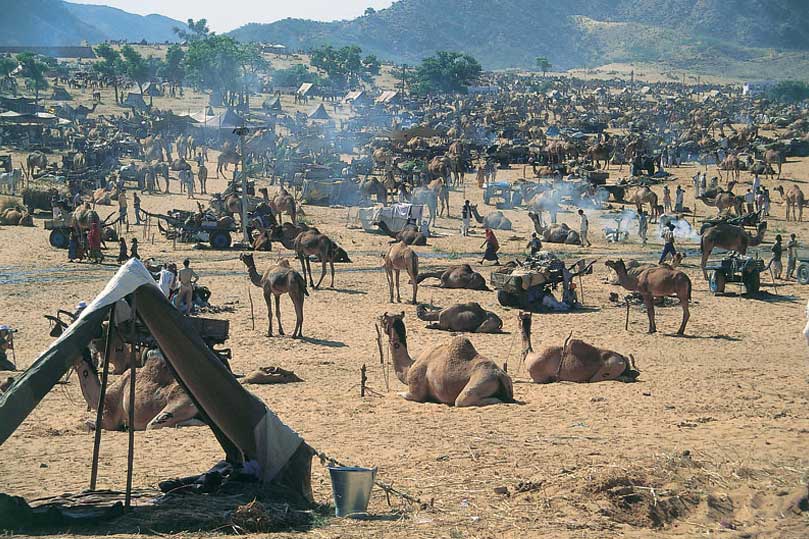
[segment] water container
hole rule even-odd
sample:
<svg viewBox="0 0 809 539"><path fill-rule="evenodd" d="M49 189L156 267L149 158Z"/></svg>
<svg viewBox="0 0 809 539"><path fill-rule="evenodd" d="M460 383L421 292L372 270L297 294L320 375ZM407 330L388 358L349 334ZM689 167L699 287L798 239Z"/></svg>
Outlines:
<svg viewBox="0 0 809 539"><path fill-rule="evenodd" d="M367 513L367 509L377 469L373 468L349 467L333 467L329 468L331 478L336 513L337 517L350 517L356 515L363 515Z"/></svg>

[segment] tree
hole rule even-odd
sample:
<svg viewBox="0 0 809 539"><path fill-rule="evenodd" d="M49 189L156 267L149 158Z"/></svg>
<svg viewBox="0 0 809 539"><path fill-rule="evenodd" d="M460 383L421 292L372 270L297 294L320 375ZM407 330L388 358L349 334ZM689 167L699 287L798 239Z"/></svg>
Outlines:
<svg viewBox="0 0 809 539"><path fill-rule="evenodd" d="M809 99L809 84L802 81L786 80L781 81L769 90L768 94L771 99L782 102L791 103L797 103L801 101Z"/></svg>
<svg viewBox="0 0 809 539"><path fill-rule="evenodd" d="M439 51L434 55L424 59L414 74L412 83L414 92L422 95L435 92L452 93L466 93L467 87L480 77L482 69L480 63L472 56L456 52Z"/></svg>
<svg viewBox="0 0 809 539"><path fill-rule="evenodd" d="M181 98L183 95L183 82L186 76L185 67L185 53L179 45L175 44L169 47L166 54L165 62L159 74L161 78L169 82L171 95L175 96L175 91L178 87Z"/></svg>
<svg viewBox="0 0 809 539"><path fill-rule="evenodd" d="M333 86L337 89L343 89L348 86L356 86L362 81L370 80L371 76L378 74L380 69L380 61L373 55L369 55L362 59L362 49L357 46L346 46L338 49L328 45L312 50L310 62L312 66L324 72Z"/></svg>
<svg viewBox="0 0 809 539"><path fill-rule="evenodd" d="M103 78L107 83L112 85L114 89L116 103L120 103L119 88L119 79L124 71L124 64L119 52L106 43L102 43L95 48L95 55L101 59L93 65L93 68L99 76Z"/></svg>
<svg viewBox="0 0 809 539"><path fill-rule="evenodd" d="M210 36L214 35L207 26L207 19L200 19L195 22L192 18L187 19L187 28L173 27L174 33L181 39L188 42L203 40Z"/></svg>
<svg viewBox="0 0 809 539"><path fill-rule="evenodd" d="M536 57L536 63L537 67L543 72L543 77L545 77L547 72L551 69L552 65L547 57Z"/></svg>
<svg viewBox="0 0 809 539"><path fill-rule="evenodd" d="M369 7L365 9L364 14L366 16L370 16L376 14L376 10L372 7Z"/></svg>
<svg viewBox="0 0 809 539"><path fill-rule="evenodd" d="M242 52L238 42L227 36L212 35L207 38L190 42L185 58L185 67L188 80L198 88L211 91L232 102L232 96L242 88L240 74L242 62Z"/></svg>
<svg viewBox="0 0 809 539"><path fill-rule="evenodd" d="M141 95L144 93L144 84L150 80L151 71L149 63L144 59L142 55L129 45L124 45L121 50L121 54L123 58L123 66L127 76L138 85Z"/></svg>
<svg viewBox="0 0 809 539"><path fill-rule="evenodd" d="M45 76L48 68L46 63L41 60L39 56L31 53L26 52L18 54L16 58L21 68L20 73L25 80L27 88L35 92L35 104L38 104L39 96L40 91L48 88L49 85Z"/></svg>
<svg viewBox="0 0 809 539"><path fill-rule="evenodd" d="M269 62L264 58L258 45L253 43L249 43L240 47L241 84L242 90L241 102L245 104L249 110L249 97L253 91L259 90L261 86L259 73L266 72L269 68Z"/></svg>
<svg viewBox="0 0 809 539"><path fill-rule="evenodd" d="M276 70L272 72L272 82L275 87L298 87L304 83L311 83L320 84L321 82L317 74L310 72L304 64L296 64L288 68Z"/></svg>
<svg viewBox="0 0 809 539"><path fill-rule="evenodd" d="M9 56L0 56L0 90L7 90L16 95L17 88L16 81L13 75L13 73L19 65L18 61L14 58Z"/></svg>

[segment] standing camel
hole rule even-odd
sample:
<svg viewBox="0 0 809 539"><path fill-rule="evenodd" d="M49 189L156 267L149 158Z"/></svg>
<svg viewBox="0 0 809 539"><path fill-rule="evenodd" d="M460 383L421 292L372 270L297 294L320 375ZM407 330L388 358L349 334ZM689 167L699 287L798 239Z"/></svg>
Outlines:
<svg viewBox="0 0 809 539"><path fill-rule="evenodd" d="M806 199L804 194L798 186L793 184L785 191L782 185L777 186L774 190L779 192L786 205L786 221L795 220L802 221L803 207L806 203ZM792 219L789 218L791 214Z"/></svg>
<svg viewBox="0 0 809 539"><path fill-rule="evenodd" d="M295 199L285 188L281 187L279 191L269 203L270 207L277 216L280 224L282 221L282 213L287 213L290 217L292 223L295 223L297 215L297 207Z"/></svg>
<svg viewBox="0 0 809 539"><path fill-rule="evenodd" d="M688 304L691 298L692 285L688 276L682 271L663 266L659 266L642 271L635 276L629 274L622 259L617 261L606 261L605 265L614 270L618 278L620 286L630 291L636 291L641 294L646 308L649 321L649 333L656 333L654 303L655 297L660 297L676 295L679 299L683 312L682 322L677 334L683 336L690 316Z"/></svg>
<svg viewBox="0 0 809 539"><path fill-rule="evenodd" d="M781 152L773 149L765 151L764 158L764 162L772 168L770 169L775 169L777 166L777 179L780 179L782 171L782 166L784 162L784 158Z"/></svg>
<svg viewBox="0 0 809 539"><path fill-rule="evenodd" d="M440 209L439 213L442 217L446 209L447 218L449 216L450 209L449 204L449 189L446 182L443 178L438 178L428 183L428 188L434 192L437 200L440 204Z"/></svg>
<svg viewBox="0 0 809 539"><path fill-rule="evenodd" d="M577 339L567 340L563 346L550 346L538 353L533 350L531 339L532 314L521 312L518 316L522 338L522 359L529 374L535 383L549 383L559 381L568 381L582 383L616 380L627 382L633 382L640 373L635 369L631 359L609 350L598 348Z"/></svg>
<svg viewBox="0 0 809 539"><path fill-rule="evenodd" d="M241 163L241 155L237 152L233 150L226 150L221 153L217 158L216 178L219 178L221 173L227 170L227 165L230 164L237 166Z"/></svg>
<svg viewBox="0 0 809 539"><path fill-rule="evenodd" d="M400 291L400 271L405 270L409 275L413 289L412 304L417 304L418 276L418 257L414 251L402 241L391 246L387 253L383 256L384 263L383 263L389 288L390 302L393 303L394 283L395 283L397 302L401 302Z"/></svg>
<svg viewBox="0 0 809 539"><path fill-rule="evenodd" d="M458 335L448 342L424 351L414 360L408 352L407 338L403 313L391 315L386 313L379 320L388 339L395 373L398 379L408 387L408 391L400 395L407 400L417 402L436 402L460 407L473 406L483 406L502 403L514 403L511 377L493 361L479 354L469 339Z"/></svg>
<svg viewBox="0 0 809 539"><path fill-rule="evenodd" d="M742 227L730 224L726 222L720 222L704 231L701 237L700 246L702 255L701 266L704 277L707 281L708 277L705 267L712 250L717 247L723 249L736 252L741 255L745 255L748 248L757 246L763 241L767 226L766 222L760 223L757 229L757 233L754 237Z"/></svg>
<svg viewBox="0 0 809 539"><path fill-rule="evenodd" d="M308 276L309 282L314 289L318 289L326 274L326 268L327 262L330 266L331 278L330 288L334 288L334 277L335 273L334 266L335 261L344 260L350 262L345 251L329 238L315 229L310 229L301 233L294 239L293 244L297 257L300 260L304 279ZM310 255L317 255L322 264L322 272L317 285L314 285L309 258Z"/></svg>
<svg viewBox="0 0 809 539"><path fill-rule="evenodd" d="M639 215L643 210L643 206L648 203L650 206L650 213L653 220L659 216L657 212L658 210L658 195L648 187L644 186L637 189L626 199L627 202L635 204Z"/></svg>
<svg viewBox="0 0 809 539"><path fill-rule="evenodd" d="M297 272L291 268L288 260L282 260L275 266L269 269L262 275L257 272L252 254L240 254L240 260L247 266L249 277L253 285L262 288L268 314L268 337L272 337L272 311L271 298L274 297L279 336L284 334L281 320L280 303L280 295L289 294L294 306L296 314L296 325L292 337L295 338L302 337L303 311L305 298L308 294L305 279Z"/></svg>
<svg viewBox="0 0 809 539"><path fill-rule="evenodd" d="M34 151L28 155L26 160L27 170L27 174L29 179L33 179L35 166L39 171L43 171L47 168L48 162L47 156L43 152L39 151Z"/></svg>

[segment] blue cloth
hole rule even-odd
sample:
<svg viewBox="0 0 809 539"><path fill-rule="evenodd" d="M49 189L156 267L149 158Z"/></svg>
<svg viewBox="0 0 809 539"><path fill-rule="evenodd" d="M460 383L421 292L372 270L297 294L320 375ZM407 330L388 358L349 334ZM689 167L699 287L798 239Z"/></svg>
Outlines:
<svg viewBox="0 0 809 539"><path fill-rule="evenodd" d="M667 255L671 254L673 256L677 254L676 248L673 243L666 243L662 252L659 262L659 265L663 263Z"/></svg>

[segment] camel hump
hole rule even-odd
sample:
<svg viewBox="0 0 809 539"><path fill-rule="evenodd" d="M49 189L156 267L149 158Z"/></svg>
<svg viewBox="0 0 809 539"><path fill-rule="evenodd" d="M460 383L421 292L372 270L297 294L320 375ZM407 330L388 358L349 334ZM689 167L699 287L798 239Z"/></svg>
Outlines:
<svg viewBox="0 0 809 539"><path fill-rule="evenodd" d="M457 336L452 339L448 345L448 357L456 359L467 360L471 360L479 355L476 349L470 340L464 336Z"/></svg>

